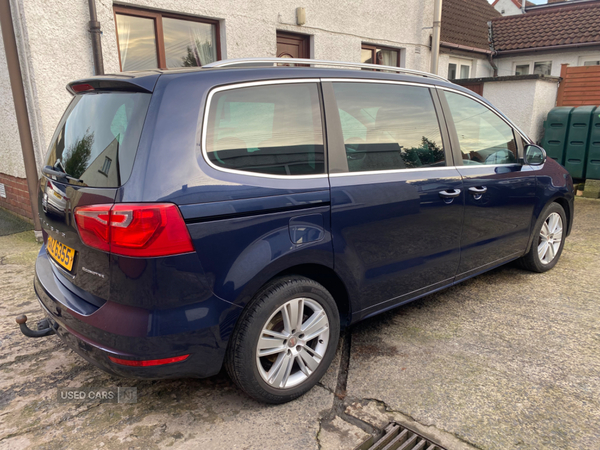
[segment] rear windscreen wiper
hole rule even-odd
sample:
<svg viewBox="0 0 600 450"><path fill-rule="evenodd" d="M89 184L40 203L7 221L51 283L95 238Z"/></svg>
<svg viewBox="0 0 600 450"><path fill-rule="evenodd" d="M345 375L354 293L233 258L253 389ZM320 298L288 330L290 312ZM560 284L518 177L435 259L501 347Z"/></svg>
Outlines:
<svg viewBox="0 0 600 450"><path fill-rule="evenodd" d="M55 170L52 166L47 165L42 168L42 173L62 179L67 179L68 181L72 181L79 184L84 184L82 180L72 177L63 172Z"/></svg>

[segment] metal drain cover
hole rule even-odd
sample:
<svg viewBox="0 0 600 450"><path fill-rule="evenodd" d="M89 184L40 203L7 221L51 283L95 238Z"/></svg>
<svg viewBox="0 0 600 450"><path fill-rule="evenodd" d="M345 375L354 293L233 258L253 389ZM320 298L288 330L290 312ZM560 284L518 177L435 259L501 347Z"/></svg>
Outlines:
<svg viewBox="0 0 600 450"><path fill-rule="evenodd" d="M370 447L368 447L368 450L446 450L446 449L437 444L434 443L413 431L408 429L405 427L396 423L391 423L384 429L384 435L374 444Z"/></svg>

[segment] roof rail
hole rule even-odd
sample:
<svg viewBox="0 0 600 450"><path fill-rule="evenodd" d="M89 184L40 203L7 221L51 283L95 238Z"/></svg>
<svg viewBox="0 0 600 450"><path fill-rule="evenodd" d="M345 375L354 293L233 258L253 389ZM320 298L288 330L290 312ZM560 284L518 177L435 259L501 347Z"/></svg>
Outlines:
<svg viewBox="0 0 600 450"><path fill-rule="evenodd" d="M405 74L427 77L444 81L448 81L447 79L438 75L422 71L391 66L371 64L346 62L296 58L242 58L235 59L216 61L203 66L203 68L219 68L228 67L232 68L251 65L256 67L273 66L280 64L290 65L291 64L297 65L326 66L345 67L376 70L381 71L388 71Z"/></svg>

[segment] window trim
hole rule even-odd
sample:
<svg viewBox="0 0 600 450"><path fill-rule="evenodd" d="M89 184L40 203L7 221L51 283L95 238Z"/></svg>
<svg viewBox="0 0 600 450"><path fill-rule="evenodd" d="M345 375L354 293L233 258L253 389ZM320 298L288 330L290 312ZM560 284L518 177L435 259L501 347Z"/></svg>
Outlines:
<svg viewBox="0 0 600 450"><path fill-rule="evenodd" d="M201 151L204 162L210 167L221 172L229 173L251 177L291 180L327 178L329 170L327 162L328 158L327 135L327 131L325 125L325 115L322 96L320 78L302 78L300 79L285 79L237 83L213 88L208 94L201 123ZM221 167L212 163L207 153L207 135L209 114L212 101L214 94L224 91L258 86L284 84L291 84L293 83L316 84L318 89L320 98L319 105L321 116L321 128L323 139L325 166L325 170L323 174L306 175L279 175L259 173Z"/></svg>
<svg viewBox="0 0 600 450"><path fill-rule="evenodd" d="M444 114L445 119L448 129L452 146L452 150L456 167L465 168L492 168L496 167L522 165L524 147L523 143L533 144L533 141L529 138L515 125L506 117L501 113L483 101L474 96L456 89L449 88L445 86L436 86ZM444 95L438 91L446 91L462 95L479 103L497 116L502 120L512 129L517 146L517 162L513 163L483 165L463 165L462 154L456 129L449 105ZM518 132L522 139L515 139Z"/></svg>
<svg viewBox="0 0 600 450"><path fill-rule="evenodd" d="M474 60L469 58L458 57L451 55L448 59L448 72L447 76L449 80L450 71L449 68L450 64L456 64L456 73L457 77L452 80L468 79L475 78L474 73ZM467 66L469 69L469 76L466 78L461 78L460 74L462 66Z"/></svg>
<svg viewBox="0 0 600 450"><path fill-rule="evenodd" d="M528 75L530 75L534 74L535 64L538 63L545 63L549 62L551 67L550 72L552 72L552 66L554 61L552 59L548 60L544 60L530 60L522 62L517 62L513 61L512 66L512 75L516 75L516 67L519 66L529 65L529 70Z"/></svg>
<svg viewBox="0 0 600 450"><path fill-rule="evenodd" d="M123 69L122 65L117 22L117 14L145 18L153 19L156 47L156 52L158 69L167 70L172 70L176 68L169 69L166 65L166 55L162 19L166 18L196 22L210 24L215 26L215 35L216 55L217 61L221 60L220 24L219 20L189 15L158 11L128 6L113 5L113 12L115 28L115 32L117 40L117 49L120 68L122 73Z"/></svg>
<svg viewBox="0 0 600 450"><path fill-rule="evenodd" d="M328 145L330 168L329 177L342 177L360 175L371 175L401 173L430 170L444 170L456 167L454 154L452 149L450 136L447 132L446 124L444 120L443 109L436 94L435 85L425 83L387 80L352 78L330 78L322 77L321 81L323 88L326 121L328 125L327 134L329 140L333 137L337 143L341 143L341 147ZM337 105L332 84L337 82L370 83L404 85L424 88L428 90L431 97L444 149L447 166L436 166L370 171L348 171L345 149ZM341 158L345 164L342 168Z"/></svg>
<svg viewBox="0 0 600 450"><path fill-rule="evenodd" d="M361 42L361 50L370 50L372 53L372 64L379 65L384 65L378 63L375 57L377 49L381 50L394 51L397 55L397 63L394 67L401 67L401 50L403 49L376 45L378 44L372 44Z"/></svg>

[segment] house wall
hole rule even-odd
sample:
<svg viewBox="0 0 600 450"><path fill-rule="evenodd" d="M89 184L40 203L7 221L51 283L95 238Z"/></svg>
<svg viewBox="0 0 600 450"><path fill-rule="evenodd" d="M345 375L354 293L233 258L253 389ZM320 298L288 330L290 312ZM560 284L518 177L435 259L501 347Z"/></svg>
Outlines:
<svg viewBox="0 0 600 450"><path fill-rule="evenodd" d="M503 56L495 59L498 69L498 75L502 76L515 75L514 65L521 64L531 63L539 61L552 61L551 76L560 76L561 64L568 64L572 66L577 66L582 64L582 60L587 58L600 60L600 45L597 49L587 50L580 49L571 51L555 52L546 52L532 53L528 55Z"/></svg>
<svg viewBox="0 0 600 450"><path fill-rule="evenodd" d="M410 0L377 0L366 2L308 0L300 5L290 0L264 0L257 2L233 0L131 0L121 6L135 6L220 20L221 58L264 57L276 57L276 30L307 34L311 36L311 57L319 59L360 62L361 42L403 49L402 57L405 67L428 71L430 62L429 39L433 17L433 3ZM38 168L39 170L56 127L71 98L65 87L68 82L94 75L91 39L88 31L89 13L87 1L78 0L46 0L42 1L10 0ZM0 97L3 101L0 107L0 174L24 180L25 174L3 48L0 52ZM120 71L118 50L112 0L96 0L97 12L102 31L101 39L105 73L115 73ZM297 6L305 7L307 20L304 26L295 26Z"/></svg>
<svg viewBox="0 0 600 450"><path fill-rule="evenodd" d="M549 111L555 106L558 87L558 81L536 79L532 80L496 81L484 83L483 96L487 99L510 119L526 134L536 142L541 141L543 129L543 122L546 118Z"/></svg>
<svg viewBox="0 0 600 450"><path fill-rule="evenodd" d="M428 71L430 56L428 45L430 31L421 29L432 22L432 6L427 2L381 0L357 5L351 2L311 1L302 4L306 8L307 22L305 26L294 26L297 3L289 0L265 0L258 3L229 0L198 1L194 0L132 0L126 5L157 9L221 20L221 45L223 58L272 57L276 55L276 31L281 30L311 34L313 57L317 59L341 60L359 62L361 42L366 42L405 49L406 67ZM86 2L71 0L48 0L42 3L13 0L21 2L31 51L28 59L35 86L34 103L40 111L40 127L43 141L37 151L44 155L59 119L71 98L64 87L71 80L94 75L90 36L87 30L89 15ZM102 48L106 74L120 71L112 0L96 0L102 31Z"/></svg>
<svg viewBox="0 0 600 450"><path fill-rule="evenodd" d="M522 14L522 10L514 4L512 0L498 0L498 2L493 5L495 9L499 12L504 16L506 16Z"/></svg>
<svg viewBox="0 0 600 450"><path fill-rule="evenodd" d="M2 34L0 32L0 100L0 134L0 172L15 177L25 177L25 170L21 150L14 105L5 52Z"/></svg>

